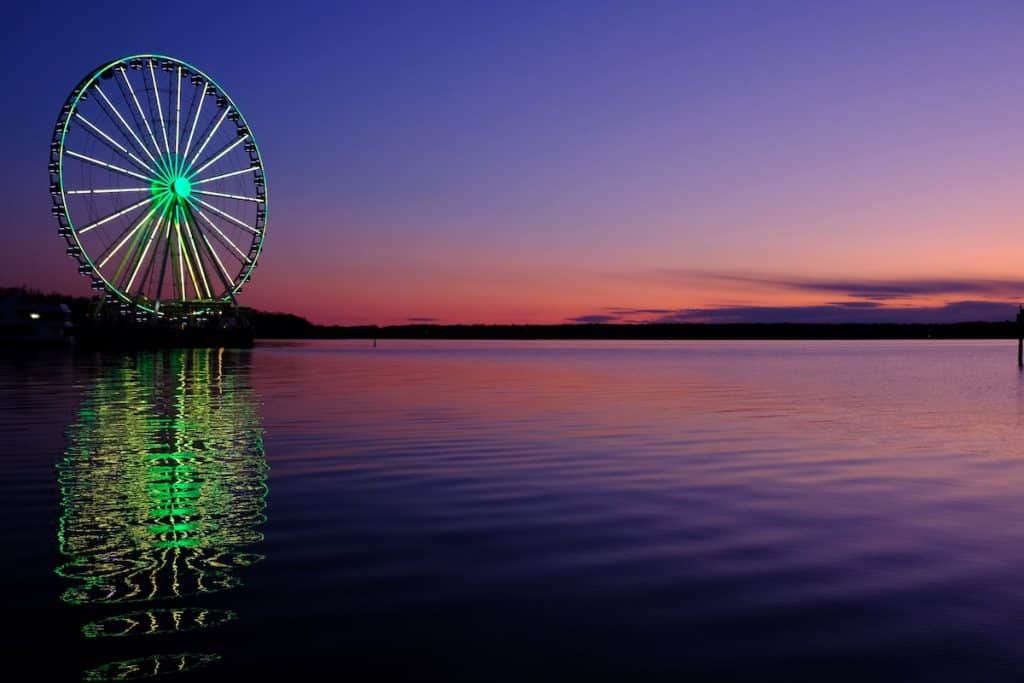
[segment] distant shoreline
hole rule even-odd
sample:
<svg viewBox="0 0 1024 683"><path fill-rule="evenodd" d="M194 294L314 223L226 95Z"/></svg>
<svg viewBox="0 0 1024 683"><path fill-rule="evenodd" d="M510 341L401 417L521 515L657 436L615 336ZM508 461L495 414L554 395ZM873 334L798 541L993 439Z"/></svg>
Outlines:
<svg viewBox="0 0 1024 683"><path fill-rule="evenodd" d="M500 324L427 324L335 326L318 325L294 314L261 311L241 306L239 313L255 339L399 339L422 340L762 340L875 340L898 339L1017 339L1018 327L1016 321L940 323L645 323ZM68 304L75 329L89 329L97 299L43 293L22 288L0 288L0 300L20 297L32 301Z"/></svg>
<svg viewBox="0 0 1024 683"><path fill-rule="evenodd" d="M277 324L285 321L272 320L277 314L254 313L251 317L257 339L396 339L423 340L802 340L965 339L1016 339L1018 335L1016 322L975 322L944 324L896 324L892 323L860 324L749 323L715 324L692 323L523 325L408 325L386 326L318 326L303 320L304 324Z"/></svg>

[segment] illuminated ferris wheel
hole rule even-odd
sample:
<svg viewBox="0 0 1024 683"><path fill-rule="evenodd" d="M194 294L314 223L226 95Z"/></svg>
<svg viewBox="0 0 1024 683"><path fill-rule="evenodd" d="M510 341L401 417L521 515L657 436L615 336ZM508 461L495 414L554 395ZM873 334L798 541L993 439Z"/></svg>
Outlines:
<svg viewBox="0 0 1024 683"><path fill-rule="evenodd" d="M108 299L152 313L198 313L210 306L233 301L255 268L263 244L267 218L267 194L263 163L252 132L240 110L219 85L198 69L177 59L156 55L137 55L115 60L94 70L75 87L60 110L50 148L49 175L53 209L69 255L77 260L80 274L91 278L93 289L108 291Z"/></svg>

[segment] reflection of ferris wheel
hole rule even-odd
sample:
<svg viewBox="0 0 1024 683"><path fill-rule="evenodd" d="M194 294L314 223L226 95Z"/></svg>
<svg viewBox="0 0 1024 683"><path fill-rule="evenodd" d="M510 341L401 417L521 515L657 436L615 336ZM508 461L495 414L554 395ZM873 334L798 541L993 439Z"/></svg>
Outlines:
<svg viewBox="0 0 1024 683"><path fill-rule="evenodd" d="M252 133L240 111L219 85L198 69L177 59L155 55L139 55L116 60L93 71L76 86L60 110L50 149L50 189L61 235L67 240L69 254L79 262L79 272L92 278L93 289L109 291L108 297L153 313L172 311L199 312L208 304L232 301L251 274L262 248L267 216L266 184L262 161Z"/></svg>

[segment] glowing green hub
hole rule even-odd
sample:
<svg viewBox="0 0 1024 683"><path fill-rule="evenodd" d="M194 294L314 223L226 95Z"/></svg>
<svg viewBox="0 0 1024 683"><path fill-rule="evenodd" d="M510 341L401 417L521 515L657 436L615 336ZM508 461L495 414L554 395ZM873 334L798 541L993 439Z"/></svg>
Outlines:
<svg viewBox="0 0 1024 683"><path fill-rule="evenodd" d="M170 215L174 203L186 205L192 193L192 184L188 172L188 168L183 159L171 155L162 159L157 163L160 170L157 175L151 182L150 189L153 195L164 204L165 215Z"/></svg>
<svg viewBox="0 0 1024 683"><path fill-rule="evenodd" d="M172 190L179 200L187 199L191 193L191 184L187 178L183 177L176 177L171 185Z"/></svg>

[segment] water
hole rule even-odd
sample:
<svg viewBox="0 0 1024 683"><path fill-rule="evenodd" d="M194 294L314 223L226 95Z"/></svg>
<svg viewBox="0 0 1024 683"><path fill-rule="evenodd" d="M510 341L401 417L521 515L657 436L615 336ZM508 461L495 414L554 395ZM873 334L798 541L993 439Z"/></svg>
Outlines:
<svg viewBox="0 0 1024 683"><path fill-rule="evenodd" d="M1024 384L1008 342L383 342L375 349L367 342L267 343L251 351L209 350L115 355L47 353L9 354L0 367L0 434L4 448L0 513L7 626L15 631L5 665L31 668L40 680L136 678L158 673L189 681L261 677L484 680L1019 680L1024 674L1021 632L1024 621Z"/></svg>

